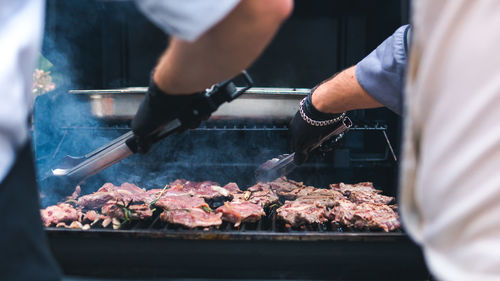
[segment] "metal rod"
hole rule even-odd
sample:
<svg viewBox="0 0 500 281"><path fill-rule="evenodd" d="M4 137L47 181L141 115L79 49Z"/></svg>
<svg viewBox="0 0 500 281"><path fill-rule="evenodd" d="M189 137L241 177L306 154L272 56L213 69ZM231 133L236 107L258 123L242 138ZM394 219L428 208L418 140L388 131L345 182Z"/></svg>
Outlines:
<svg viewBox="0 0 500 281"><path fill-rule="evenodd" d="M382 131L382 132L387 144L392 155L395 162L397 162L398 161L393 149L393 148L388 138L387 134L385 130Z"/></svg>

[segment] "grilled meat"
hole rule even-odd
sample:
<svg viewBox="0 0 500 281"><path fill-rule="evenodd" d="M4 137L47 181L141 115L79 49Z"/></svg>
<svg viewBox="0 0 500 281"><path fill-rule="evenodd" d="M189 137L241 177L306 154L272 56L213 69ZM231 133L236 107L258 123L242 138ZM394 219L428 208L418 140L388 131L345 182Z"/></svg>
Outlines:
<svg viewBox="0 0 500 281"><path fill-rule="evenodd" d="M373 183L371 182L362 182L354 184L347 184L340 182L342 183L335 184L331 184L330 187L331 189L336 190L342 193L346 191L351 191L349 192L356 191L361 191L368 192L381 193L381 190L379 190L375 189Z"/></svg>
<svg viewBox="0 0 500 281"><path fill-rule="evenodd" d="M161 198L166 197L187 196L191 196L188 192L173 188L169 188L167 189L153 189L146 191L145 195L143 197L143 202L147 204L150 204L157 201Z"/></svg>
<svg viewBox="0 0 500 281"><path fill-rule="evenodd" d="M284 194L288 193L298 188L302 188L306 187L302 182L298 182L291 180L290 180L285 177L281 177L271 182L267 183L273 191L277 193L280 197Z"/></svg>
<svg viewBox="0 0 500 281"><path fill-rule="evenodd" d="M279 200L278 196L271 190L267 190L263 191L257 191L253 192L249 191L243 192L244 193L235 194L232 202L248 202L259 205L260 206L264 208L278 202Z"/></svg>
<svg viewBox="0 0 500 281"><path fill-rule="evenodd" d="M270 212L269 207L280 202L278 195L287 200L284 205L276 210L277 218L290 226L295 227L311 224L320 224L331 221L350 228L365 229L380 229L384 231L393 231L401 226L394 206L386 205L393 201L393 197L385 196L369 182L354 184L332 184L330 189L317 188L282 177L272 182L264 183L260 182L243 191L234 183L229 183L223 187L212 181L194 182L180 179L169 184L166 188L146 190L126 182L119 187L107 182L97 192L79 197L78 189L71 198L77 205L78 209L64 202L41 210L42 218L46 226L87 229L101 220L103 228L112 225L114 229L120 228L124 220L142 220L152 218L153 214L152 205L162 209L160 220L190 228L203 227L218 227L223 220L234 223L237 228L242 222L257 222L266 214L264 208ZM221 204L213 200L225 201L223 205L213 211L207 202ZM95 210L101 208L101 215Z"/></svg>
<svg viewBox="0 0 500 281"><path fill-rule="evenodd" d="M349 200L355 203L359 204L364 203L385 204L390 204L393 200L394 202L394 197L387 196L371 192L362 191L356 190L352 191L346 191L344 194Z"/></svg>
<svg viewBox="0 0 500 281"><path fill-rule="evenodd" d="M57 205L51 206L41 210L41 217L43 222L46 227L53 225L56 225L60 223L68 222L79 221L81 216L81 212L73 207L72 205L65 203L61 203Z"/></svg>
<svg viewBox="0 0 500 281"><path fill-rule="evenodd" d="M106 183L96 192L111 192L120 190L121 191L128 191L133 194L138 194L146 192L146 190L135 185L127 182L125 182L120 186L116 186L110 183Z"/></svg>
<svg viewBox="0 0 500 281"><path fill-rule="evenodd" d="M241 192L241 190L236 183L232 182L231 182L227 184L223 187L223 188L228 191L232 194L239 193Z"/></svg>
<svg viewBox="0 0 500 281"><path fill-rule="evenodd" d="M269 206L279 201L279 199L275 192L271 189L269 185L260 183L259 183L247 189L247 191L233 194L233 198L232 202L248 202L252 203L257 204L264 208Z"/></svg>
<svg viewBox="0 0 500 281"><path fill-rule="evenodd" d="M57 224L56 227L59 228L61 227L69 229L78 229L87 230L91 228L92 227L88 224L82 224L82 223L78 221L74 221L67 225L66 223L62 222Z"/></svg>
<svg viewBox="0 0 500 281"><path fill-rule="evenodd" d="M128 220L139 220L148 219L153 216L153 212L147 204L131 205L127 206L122 204L118 202L109 202L103 206L101 210L103 215L105 215L111 218L123 219Z"/></svg>
<svg viewBox="0 0 500 281"><path fill-rule="evenodd" d="M170 184L170 189L187 192L190 195L199 197L204 199L211 200L226 198L231 198L231 192L228 190L218 185L218 183L209 181L197 182L188 181L183 179L178 179ZM235 188L232 184L229 188Z"/></svg>
<svg viewBox="0 0 500 281"><path fill-rule="evenodd" d="M178 224L189 228L204 227L219 226L222 222L221 218L222 214L213 212L204 199L194 196L187 195L183 196L169 196L161 197L155 204L155 206L160 207L164 210L160 216L160 219L174 224Z"/></svg>
<svg viewBox="0 0 500 281"><path fill-rule="evenodd" d="M82 221L85 222L92 222L92 223L97 221L101 219L102 217L101 215L94 210L89 210L91 211L87 211L83 216Z"/></svg>
<svg viewBox="0 0 500 281"><path fill-rule="evenodd" d="M234 227L238 227L242 222L255 222L261 219L261 218L265 213L261 205L248 202L244 201L238 202L225 202L224 205L216 209L216 212L222 213L222 219L234 223Z"/></svg>
<svg viewBox="0 0 500 281"><path fill-rule="evenodd" d="M295 201L286 201L284 205L277 209L277 214L278 218L282 220L286 223L293 227L297 227L306 224L319 224L327 222L329 216L329 212L325 206L321 204L316 204L315 200L297 200Z"/></svg>
<svg viewBox="0 0 500 281"><path fill-rule="evenodd" d="M381 229L387 232L398 229L400 226L399 218L392 208L384 204L362 203L358 205L347 200L339 200L336 204L331 213L331 217L333 217L334 221L342 224L348 227L353 227L359 229Z"/></svg>
<svg viewBox="0 0 500 281"><path fill-rule="evenodd" d="M77 202L78 205L84 207L84 208L93 209L101 208L103 206L109 201L115 200L130 201L130 200L124 198L130 198L127 194L123 199L120 193L121 192L96 192L91 194L85 195L79 198Z"/></svg>
<svg viewBox="0 0 500 281"><path fill-rule="evenodd" d="M166 210L187 209L203 206L209 207L208 206L203 198L195 197L189 195L182 196L163 196L157 201L156 201L154 205L163 209Z"/></svg>
<svg viewBox="0 0 500 281"><path fill-rule="evenodd" d="M330 188L340 192L347 198L351 201L358 204L365 203L385 204L389 204L394 201L394 197L386 196L380 194L381 190L374 189L373 183L369 182L362 182L355 184L346 184L342 183L330 185Z"/></svg>
<svg viewBox="0 0 500 281"><path fill-rule="evenodd" d="M280 192L280 196L287 200L294 200L301 196L304 196L316 190L316 188L311 186L306 186L302 187L298 187L292 190L288 191L282 191Z"/></svg>
<svg viewBox="0 0 500 281"><path fill-rule="evenodd" d="M357 206L356 211L353 217L352 223L355 228L361 229L365 228L374 229L381 229L387 232L392 231L399 228L400 224L398 215L387 205L381 204L362 203Z"/></svg>
<svg viewBox="0 0 500 281"><path fill-rule="evenodd" d="M331 210L330 214L330 218L334 221L332 222L337 222L347 227L351 227L353 226L351 222L354 216L354 214L356 210L357 205L354 203L346 199L341 199L336 202L334 208Z"/></svg>
<svg viewBox="0 0 500 281"><path fill-rule="evenodd" d="M280 195L284 198L288 200L293 200L304 197L308 196L312 196L321 197L321 196L338 198L343 198L343 195L339 192L335 190L318 188L313 187L309 186L303 186L305 187L300 187L293 190L289 192L284 192Z"/></svg>
<svg viewBox="0 0 500 281"><path fill-rule="evenodd" d="M167 222L184 226L188 228L204 227L214 227L219 226L222 222L221 218L223 213L215 213L208 209L203 208L201 206L193 208L185 209L178 209L166 210L160 214L160 219Z"/></svg>
<svg viewBox="0 0 500 281"><path fill-rule="evenodd" d="M99 190L91 194L85 195L80 197L77 202L79 206L89 209L93 209L102 208L107 202L111 201L120 202L124 202L124 204L128 204L131 202L137 202L142 203L146 198L146 190L129 183L125 183L120 186L116 186L110 183L105 183Z"/></svg>

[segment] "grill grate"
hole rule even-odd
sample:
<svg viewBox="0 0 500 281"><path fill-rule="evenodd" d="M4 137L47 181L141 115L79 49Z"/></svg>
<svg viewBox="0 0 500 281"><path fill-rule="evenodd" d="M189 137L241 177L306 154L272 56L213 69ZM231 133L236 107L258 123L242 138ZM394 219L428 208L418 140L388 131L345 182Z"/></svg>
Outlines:
<svg viewBox="0 0 500 281"><path fill-rule="evenodd" d="M118 232L122 233L126 232L130 233L143 232L172 234L177 233L187 234L192 233L221 234L228 234L249 233L263 235L273 235L280 234L285 236L288 234L303 234L307 235L316 234L365 234L371 234L390 235L399 234L404 235L404 233L399 229L389 233L377 230L363 229L363 230L348 228L342 226L334 223L316 224L304 225L300 227L289 227L283 222L277 219L275 212L271 212L267 215L257 222L242 222L239 227L234 227L233 224L225 221L218 227L200 228L189 229L182 226L162 221L158 213L155 212L153 218L148 220L140 220L124 223L119 230L113 230L110 228L103 228L99 223L90 229L84 231L103 231ZM47 230L63 231L64 229L52 227L48 227Z"/></svg>

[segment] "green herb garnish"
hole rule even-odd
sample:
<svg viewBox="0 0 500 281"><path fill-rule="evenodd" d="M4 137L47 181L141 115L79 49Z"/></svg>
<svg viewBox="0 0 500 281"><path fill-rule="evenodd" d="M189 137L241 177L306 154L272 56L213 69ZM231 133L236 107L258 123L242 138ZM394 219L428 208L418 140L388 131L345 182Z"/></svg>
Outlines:
<svg viewBox="0 0 500 281"><path fill-rule="evenodd" d="M166 189L170 188L169 187L168 183L159 193L158 197L149 203L149 207L151 210L151 208L161 197L166 190Z"/></svg>

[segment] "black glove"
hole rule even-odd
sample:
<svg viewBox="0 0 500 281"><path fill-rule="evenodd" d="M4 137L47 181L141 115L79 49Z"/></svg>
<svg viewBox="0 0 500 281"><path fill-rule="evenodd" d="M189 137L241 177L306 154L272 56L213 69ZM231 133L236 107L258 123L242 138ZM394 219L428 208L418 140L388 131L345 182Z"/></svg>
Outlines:
<svg viewBox="0 0 500 281"><path fill-rule="evenodd" d="M312 92L300 103L301 110L298 111L292 120L289 126L289 130L291 134L291 147L293 152L295 152L294 161L297 165L304 163L307 159L310 152L318 146L323 139L325 137L339 127L346 113L338 114L329 114L320 112L313 106L311 98Z"/></svg>
<svg viewBox="0 0 500 281"><path fill-rule="evenodd" d="M181 114L183 118L182 126L177 130L180 131L198 127L203 118L201 116L195 120L187 120L189 117L194 118L193 116L187 116L186 112L191 110L193 101L202 94L200 93L185 95L169 95L163 92L154 82L152 78L147 92L132 122L132 129L137 139L137 151L141 153L147 152L152 144L151 140L148 137L155 131L169 122L177 118L181 119Z"/></svg>

